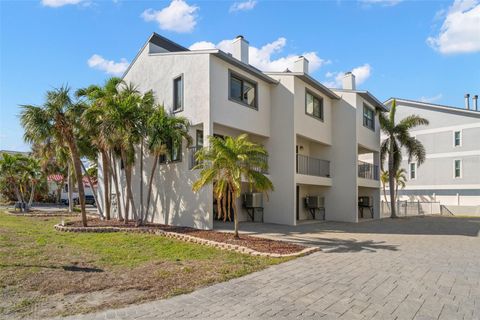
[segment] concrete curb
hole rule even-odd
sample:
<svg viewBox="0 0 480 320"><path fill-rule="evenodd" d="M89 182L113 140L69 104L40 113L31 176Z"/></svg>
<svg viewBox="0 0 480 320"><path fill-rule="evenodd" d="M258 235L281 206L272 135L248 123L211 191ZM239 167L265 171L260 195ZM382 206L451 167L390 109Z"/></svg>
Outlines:
<svg viewBox="0 0 480 320"><path fill-rule="evenodd" d="M75 232L79 233L81 232L100 233L123 232L153 234L188 242L190 242L207 246L218 248L222 250L231 251L239 253L248 254L253 256L272 257L276 258L287 257L295 257L304 256L320 250L319 248L312 247L308 247L298 252L286 254L270 253L257 251L243 246L224 243L200 238L184 234L155 229L140 229L116 227L74 227L58 224L53 227L58 231L67 232Z"/></svg>

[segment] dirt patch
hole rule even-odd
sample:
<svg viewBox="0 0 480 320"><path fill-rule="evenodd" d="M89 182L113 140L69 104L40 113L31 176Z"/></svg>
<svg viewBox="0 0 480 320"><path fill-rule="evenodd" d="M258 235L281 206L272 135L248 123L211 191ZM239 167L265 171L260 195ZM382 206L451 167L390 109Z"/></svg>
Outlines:
<svg viewBox="0 0 480 320"><path fill-rule="evenodd" d="M146 224L141 227L136 227L134 222L125 223L120 221L92 219L88 221L88 227L115 227L151 230L160 230L184 234L208 240L246 247L254 250L260 252L282 254L288 254L300 252L306 248L305 246L282 241L268 239L264 238L245 235L240 235L240 239L236 239L232 233L214 231L210 230L203 230L187 227L180 227L161 224ZM82 227L81 221L76 221L74 222L68 223L68 226L77 227Z"/></svg>

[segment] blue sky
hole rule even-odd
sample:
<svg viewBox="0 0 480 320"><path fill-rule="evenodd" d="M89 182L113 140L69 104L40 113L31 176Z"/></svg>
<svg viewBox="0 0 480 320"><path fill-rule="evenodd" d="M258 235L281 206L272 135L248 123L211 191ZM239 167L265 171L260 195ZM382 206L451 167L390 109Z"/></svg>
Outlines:
<svg viewBox="0 0 480 320"><path fill-rule="evenodd" d="M303 54L309 58L313 76L330 86L336 86L343 72L354 70L360 83L359 87L370 91L383 101L392 96L433 102L441 104L463 106L463 93L480 94L480 5L478 0L446 1L365 0L361 1L196 1L190 0L158 1L60 0L10 1L0 0L0 149L27 150L28 146L23 142L22 131L18 118L19 104L41 104L46 90L66 84L75 89L94 83L101 83L109 76L121 73L153 31L165 36L187 47L200 48L216 46L228 51L228 41L241 33L251 44L250 61L264 69L283 69L289 65L294 57Z"/></svg>

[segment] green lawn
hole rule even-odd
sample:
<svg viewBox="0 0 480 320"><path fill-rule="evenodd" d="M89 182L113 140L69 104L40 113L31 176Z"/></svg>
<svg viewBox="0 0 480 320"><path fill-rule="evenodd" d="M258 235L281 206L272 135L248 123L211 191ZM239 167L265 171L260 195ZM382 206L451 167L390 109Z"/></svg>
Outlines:
<svg viewBox="0 0 480 320"><path fill-rule="evenodd" d="M0 211L0 295L7 298L0 301L0 318L42 317L71 314L127 305L133 303L167 297L177 294L191 291L199 287L241 276L287 260L251 256L223 251L213 248L166 238L154 235L119 233L67 233L55 231L52 226L65 218L60 217L40 218L10 216Z"/></svg>

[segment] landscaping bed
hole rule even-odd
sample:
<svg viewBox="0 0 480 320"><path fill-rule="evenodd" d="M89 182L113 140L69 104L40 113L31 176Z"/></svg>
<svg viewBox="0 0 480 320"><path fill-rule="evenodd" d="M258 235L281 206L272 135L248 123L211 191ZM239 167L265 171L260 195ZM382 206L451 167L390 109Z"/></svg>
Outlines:
<svg viewBox="0 0 480 320"><path fill-rule="evenodd" d="M154 300L192 291L205 286L242 276L291 259L248 255L219 249L148 233L143 234L123 232L101 233L90 233L58 232L52 227L64 220L66 224L79 217L43 217L33 218L7 214L0 211L0 297L0 319L37 319L62 315L69 315L126 306L130 304ZM96 222L90 220L91 225Z"/></svg>
<svg viewBox="0 0 480 320"><path fill-rule="evenodd" d="M101 228L131 228L139 231L144 230L145 232L159 230L172 233L183 234L198 238L247 248L258 252L285 255L299 253L305 250L305 246L300 245L287 242L240 234L240 239L235 239L233 233L215 231L213 230L203 230L187 227L182 227L160 224L146 224L140 227L136 227L134 222L125 223L120 221L112 220L107 221L105 220L93 219L88 221L88 228L96 229ZM75 221L67 224L66 227L82 228L81 221Z"/></svg>

